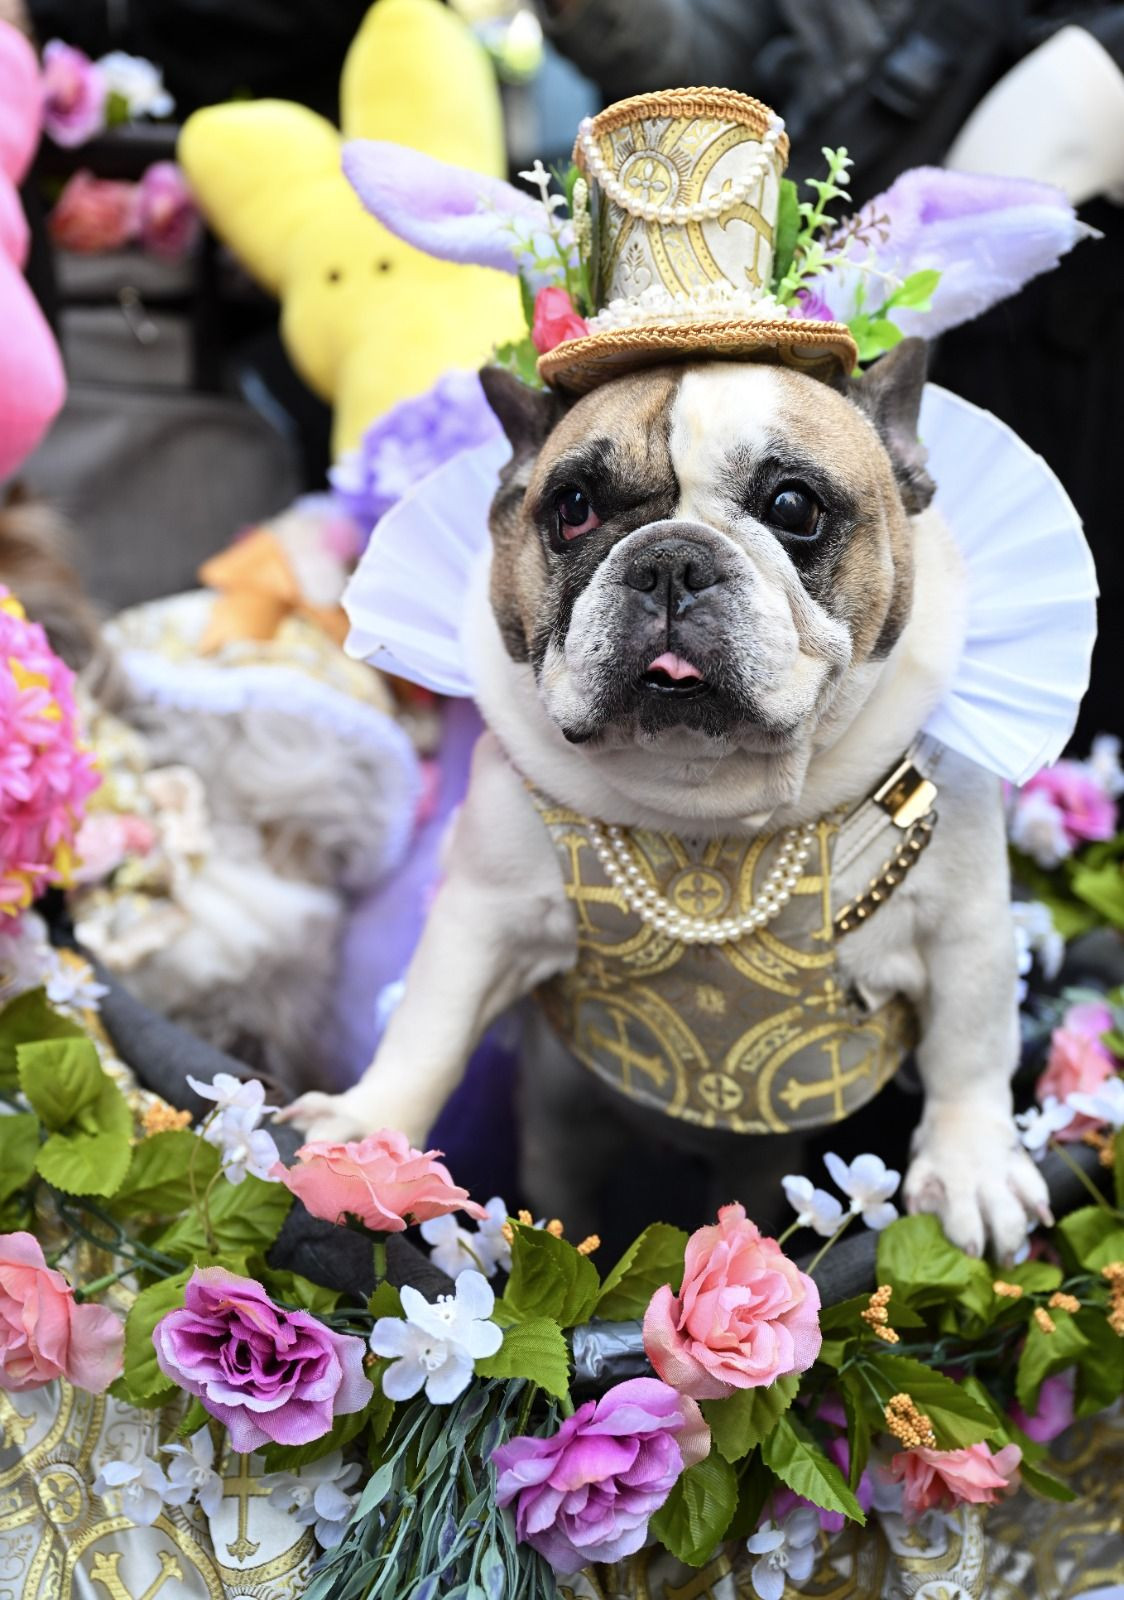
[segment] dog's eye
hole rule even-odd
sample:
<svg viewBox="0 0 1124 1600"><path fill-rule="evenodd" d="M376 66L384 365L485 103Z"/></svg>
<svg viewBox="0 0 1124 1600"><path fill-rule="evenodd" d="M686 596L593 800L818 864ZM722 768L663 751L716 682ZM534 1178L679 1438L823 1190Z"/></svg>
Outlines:
<svg viewBox="0 0 1124 1600"><path fill-rule="evenodd" d="M586 494L580 489L575 488L562 491L554 500L560 536L566 540L572 540L600 526L600 519L594 511Z"/></svg>
<svg viewBox="0 0 1124 1600"><path fill-rule="evenodd" d="M798 483L790 483L781 486L772 498L765 519L769 524L790 535L803 538L811 538L816 536L821 515L821 507L810 490Z"/></svg>

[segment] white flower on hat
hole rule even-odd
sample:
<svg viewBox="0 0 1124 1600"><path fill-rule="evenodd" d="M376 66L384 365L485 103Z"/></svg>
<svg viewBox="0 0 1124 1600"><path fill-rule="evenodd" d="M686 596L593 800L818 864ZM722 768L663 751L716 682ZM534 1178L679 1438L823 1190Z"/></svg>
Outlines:
<svg viewBox="0 0 1124 1600"><path fill-rule="evenodd" d="M1044 869L1049 870L1056 867L1072 853L1072 845L1066 832L1064 814L1044 790L1032 789L1018 797L1009 827L1011 843Z"/></svg>
<svg viewBox="0 0 1124 1600"><path fill-rule="evenodd" d="M263 1487L269 1488L269 1504L280 1510L290 1513L299 1526L312 1526L316 1539L324 1549L332 1549L341 1542L358 1495L345 1493L360 1475L361 1468L358 1462L343 1466L342 1451L337 1450L322 1458L302 1466L295 1471L270 1474L262 1479Z"/></svg>
<svg viewBox="0 0 1124 1600"><path fill-rule="evenodd" d="M1086 765L1095 779L1110 797L1117 798L1124 792L1124 771L1120 762L1121 740L1114 735L1100 734L1094 738Z"/></svg>
<svg viewBox="0 0 1124 1600"><path fill-rule="evenodd" d="M208 1517L216 1516L223 1497L222 1480L214 1468L214 1444L208 1428L203 1427L184 1443L173 1443L162 1447L163 1451L171 1456L167 1475L170 1486L164 1495L165 1503L172 1506L183 1506L194 1500L199 1504Z"/></svg>
<svg viewBox="0 0 1124 1600"><path fill-rule="evenodd" d="M475 1360L495 1354L503 1342L502 1330L489 1320L496 1301L492 1290L482 1273L471 1269L457 1276L454 1295L441 1296L432 1304L410 1285L400 1289L404 1317L378 1319L370 1337L370 1348L376 1356L393 1358L382 1376L383 1393L394 1401L409 1399L423 1389L432 1404L449 1404L461 1394L472 1378Z"/></svg>
<svg viewBox="0 0 1124 1600"><path fill-rule="evenodd" d="M105 1463L95 1479L92 1488L94 1493L104 1498L113 1494L119 1499L122 1514L138 1525L150 1526L161 1514L170 1485L163 1471L155 1461L143 1456L134 1462L112 1460Z"/></svg>
<svg viewBox="0 0 1124 1600"><path fill-rule="evenodd" d="M1092 1092L1073 1092L1066 1098L1066 1105L1071 1111L1078 1112L1118 1130L1124 1127L1124 1079L1117 1076L1108 1079Z"/></svg>
<svg viewBox="0 0 1124 1600"><path fill-rule="evenodd" d="M157 118L168 116L175 109L175 99L164 87L161 69L149 60L120 51L113 51L102 57L97 63L109 94L119 96L126 106L129 117L150 116Z"/></svg>
<svg viewBox="0 0 1124 1600"><path fill-rule="evenodd" d="M782 1188L790 1204L797 1213L796 1226L811 1228L823 1237L831 1237L837 1230L844 1214L839 1199L822 1189L814 1187L808 1178L797 1175L787 1175L782 1180Z"/></svg>
<svg viewBox="0 0 1124 1600"><path fill-rule="evenodd" d="M824 1157L825 1164L835 1184L851 1200L850 1211L852 1215L861 1214L863 1222L874 1231L881 1231L897 1218L898 1210L889 1200L900 1186L901 1174L893 1169L888 1169L880 1157L868 1153L859 1155L848 1165L838 1155L828 1152Z"/></svg>
<svg viewBox="0 0 1124 1600"><path fill-rule="evenodd" d="M1015 1116L1015 1122L1021 1131L1021 1142L1028 1151L1040 1158L1052 1136L1069 1125L1075 1114L1074 1108L1060 1101L1056 1096L1049 1095L1040 1108L1032 1108Z"/></svg>
<svg viewBox="0 0 1124 1600"><path fill-rule="evenodd" d="M752 1568L751 1581L759 1600L782 1600L788 1582L801 1583L811 1576L815 1562L815 1546L820 1529L818 1516L809 1506L795 1508L780 1525L768 1520L747 1541L747 1552L760 1556Z"/></svg>

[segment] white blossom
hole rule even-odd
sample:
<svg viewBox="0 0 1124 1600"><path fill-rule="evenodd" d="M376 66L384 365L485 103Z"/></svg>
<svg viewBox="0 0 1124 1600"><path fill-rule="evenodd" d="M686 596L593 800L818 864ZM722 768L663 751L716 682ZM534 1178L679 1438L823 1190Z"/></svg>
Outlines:
<svg viewBox="0 0 1124 1600"><path fill-rule="evenodd" d="M782 1187L789 1203L797 1213L796 1222L798 1226L811 1228L822 1237L831 1237L837 1230L842 1220L843 1212L841 1204L837 1198L826 1191L815 1187L808 1178L797 1175L787 1175L782 1180Z"/></svg>
<svg viewBox="0 0 1124 1600"><path fill-rule="evenodd" d="M378 1319L370 1338L370 1348L376 1356L393 1358L384 1373L382 1381L384 1394L394 1401L409 1399L423 1388L432 1404L449 1404L466 1388L472 1376L476 1359L496 1354L502 1343L502 1330L489 1319L495 1303L494 1293L482 1274L472 1269L457 1276L454 1295L441 1296L432 1304L410 1285L400 1290L404 1317Z"/></svg>
<svg viewBox="0 0 1124 1600"><path fill-rule="evenodd" d="M1044 975L1049 981L1058 975L1064 958L1065 942L1055 925L1051 911L1042 901L1015 901L1010 908L1015 936L1017 967L1020 976L1019 1001L1025 999L1027 986L1024 980L1029 973L1035 957L1039 960Z"/></svg>
<svg viewBox="0 0 1124 1600"><path fill-rule="evenodd" d="M245 1120L245 1114L232 1110L218 1114L205 1136L221 1148L221 1162L224 1175L231 1184L239 1185L248 1173L264 1181L279 1181L273 1174L273 1168L278 1164L280 1157L275 1141L266 1130L255 1128ZM217 1129L219 1138L211 1139L211 1133Z"/></svg>
<svg viewBox="0 0 1124 1600"><path fill-rule="evenodd" d="M161 1513L170 1487L164 1472L157 1463L145 1456L134 1462L112 1460L104 1464L92 1486L94 1493L104 1498L113 1494L119 1501L122 1513L135 1523L146 1526L151 1525Z"/></svg>
<svg viewBox="0 0 1124 1600"><path fill-rule="evenodd" d="M1124 794L1124 771L1120 762L1121 740L1114 735L1100 734L1094 738L1086 765L1094 779L1111 799Z"/></svg>
<svg viewBox="0 0 1124 1600"><path fill-rule="evenodd" d="M338 1450L293 1472L281 1472L268 1475L261 1481L269 1490L269 1503L277 1509L292 1514L298 1525L313 1527L316 1539L325 1550L340 1544L358 1497L344 1492L352 1486L362 1472L359 1463L343 1466L342 1452Z"/></svg>
<svg viewBox="0 0 1124 1600"><path fill-rule="evenodd" d="M161 1447L171 1458L167 1474L169 1486L164 1496L165 1503L171 1506L183 1506L194 1500L199 1504L208 1517L215 1517L223 1497L222 1479L214 1469L214 1444L209 1430L204 1426L184 1443L175 1443Z"/></svg>
<svg viewBox="0 0 1124 1600"><path fill-rule="evenodd" d="M130 118L148 115L157 118L169 116L175 107L174 98L164 87L161 69L149 60L120 51L113 51L102 57L97 64L109 93L119 96L125 103Z"/></svg>
<svg viewBox="0 0 1124 1600"><path fill-rule="evenodd" d="M1072 1112L1078 1112L1118 1130L1124 1127L1124 1078L1115 1076L1108 1079L1091 1092L1073 1092L1067 1096L1066 1105Z"/></svg>
<svg viewBox="0 0 1124 1600"><path fill-rule="evenodd" d="M490 1279L498 1269L511 1271L511 1246L502 1231L508 1220L507 1204L499 1197L492 1197L485 1208L487 1215L475 1232L466 1228L452 1215L430 1219L421 1225L420 1231L424 1240L430 1247L430 1259L451 1277L455 1278L465 1271L477 1269Z"/></svg>
<svg viewBox="0 0 1124 1600"><path fill-rule="evenodd" d="M231 1074L218 1072L208 1084L187 1074L186 1081L200 1097L214 1102L218 1113L235 1110L252 1114L251 1126L256 1126L264 1112L276 1109L265 1104L265 1088L257 1079L242 1080Z"/></svg>
<svg viewBox="0 0 1124 1600"><path fill-rule="evenodd" d="M1033 789L1017 797L1009 826L1009 837L1016 848L1032 858L1043 869L1049 870L1055 868L1072 853L1072 845L1066 832L1064 813L1043 789Z"/></svg>
<svg viewBox="0 0 1124 1600"><path fill-rule="evenodd" d="M1050 1138L1069 1125L1075 1114L1074 1109L1058 1100L1057 1096L1049 1095L1040 1108L1032 1108L1016 1115L1014 1120L1021 1131L1021 1142L1027 1150L1039 1157L1043 1154Z"/></svg>
<svg viewBox="0 0 1124 1600"><path fill-rule="evenodd" d="M859 1155L848 1165L835 1153L825 1153L824 1161L835 1184L851 1200L850 1211L852 1215L861 1214L864 1224L878 1232L896 1219L899 1213L889 1199L898 1189L901 1179L899 1171L887 1168L880 1157L868 1153Z"/></svg>
<svg viewBox="0 0 1124 1600"><path fill-rule="evenodd" d="M752 1568L751 1581L759 1600L781 1600L788 1582L801 1583L811 1576L815 1563L815 1547L820 1530L818 1515L809 1506L794 1508L779 1526L768 1520L747 1541L747 1551L759 1557Z"/></svg>
<svg viewBox="0 0 1124 1600"><path fill-rule="evenodd" d="M496 1269L509 1273L512 1265L511 1243L502 1230L507 1226L509 1213L506 1203L501 1197L494 1196L485 1204L486 1218L479 1223L477 1236L474 1248L491 1266L484 1269L490 1277Z"/></svg>

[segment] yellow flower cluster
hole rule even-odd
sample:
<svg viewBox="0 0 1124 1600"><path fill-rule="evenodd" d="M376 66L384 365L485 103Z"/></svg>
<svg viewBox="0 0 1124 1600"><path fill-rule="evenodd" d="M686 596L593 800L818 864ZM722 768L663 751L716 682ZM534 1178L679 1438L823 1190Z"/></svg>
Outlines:
<svg viewBox="0 0 1124 1600"><path fill-rule="evenodd" d="M1118 1336L1124 1337L1124 1261L1114 1261L1101 1268L1102 1275L1110 1286L1110 1301L1108 1317L1109 1325Z"/></svg>
<svg viewBox="0 0 1124 1600"><path fill-rule="evenodd" d="M584 1239L575 1247L580 1255L589 1256L600 1247L601 1241L599 1235L593 1234ZM564 1235L564 1225L558 1218L548 1220L544 1230L553 1237L561 1239ZM521 1208L517 1215L517 1221L524 1226L533 1226L533 1217L530 1211ZM511 1221L506 1221L501 1228L502 1235L509 1245L514 1242L514 1231Z"/></svg>
<svg viewBox="0 0 1124 1600"><path fill-rule="evenodd" d="M145 1138L163 1132L180 1130L189 1126L192 1120L191 1112L184 1110L177 1110L161 1101L154 1101L145 1110L142 1121L142 1127Z"/></svg>
<svg viewBox="0 0 1124 1600"><path fill-rule="evenodd" d="M997 1279L993 1283L993 1292L998 1296L1015 1300L1021 1298L1024 1289L1019 1285Z"/></svg>
<svg viewBox="0 0 1124 1600"><path fill-rule="evenodd" d="M1066 1311L1071 1314L1075 1314L1082 1308L1079 1300L1071 1294L1056 1290L1051 1296L1048 1302L1050 1308Z"/></svg>
<svg viewBox="0 0 1124 1600"><path fill-rule="evenodd" d="M1056 1331L1056 1324L1044 1307L1037 1307L1033 1314L1035 1322L1043 1334L1050 1335Z"/></svg>
<svg viewBox="0 0 1124 1600"><path fill-rule="evenodd" d="M928 1447L935 1448L937 1442L929 1416L919 1411L911 1396L906 1393L900 1393L893 1396L883 1410L888 1431L908 1448Z"/></svg>
<svg viewBox="0 0 1124 1600"><path fill-rule="evenodd" d="M888 1343L895 1344L899 1342L899 1336L895 1330L888 1326L888 1303L892 1295L892 1285L880 1285L869 1298L868 1306L859 1314L875 1335Z"/></svg>

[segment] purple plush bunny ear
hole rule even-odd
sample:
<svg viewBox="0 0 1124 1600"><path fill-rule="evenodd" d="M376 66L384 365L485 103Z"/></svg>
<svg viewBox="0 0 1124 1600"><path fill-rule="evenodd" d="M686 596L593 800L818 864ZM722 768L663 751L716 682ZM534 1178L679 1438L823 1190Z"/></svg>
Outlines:
<svg viewBox="0 0 1124 1600"><path fill-rule="evenodd" d="M545 229L545 213L541 203L501 180L447 164L410 148L383 141L350 141L343 146L342 169L364 205L392 233L431 256L459 263L487 266L512 274L519 267L513 247L518 237L528 238Z"/></svg>

